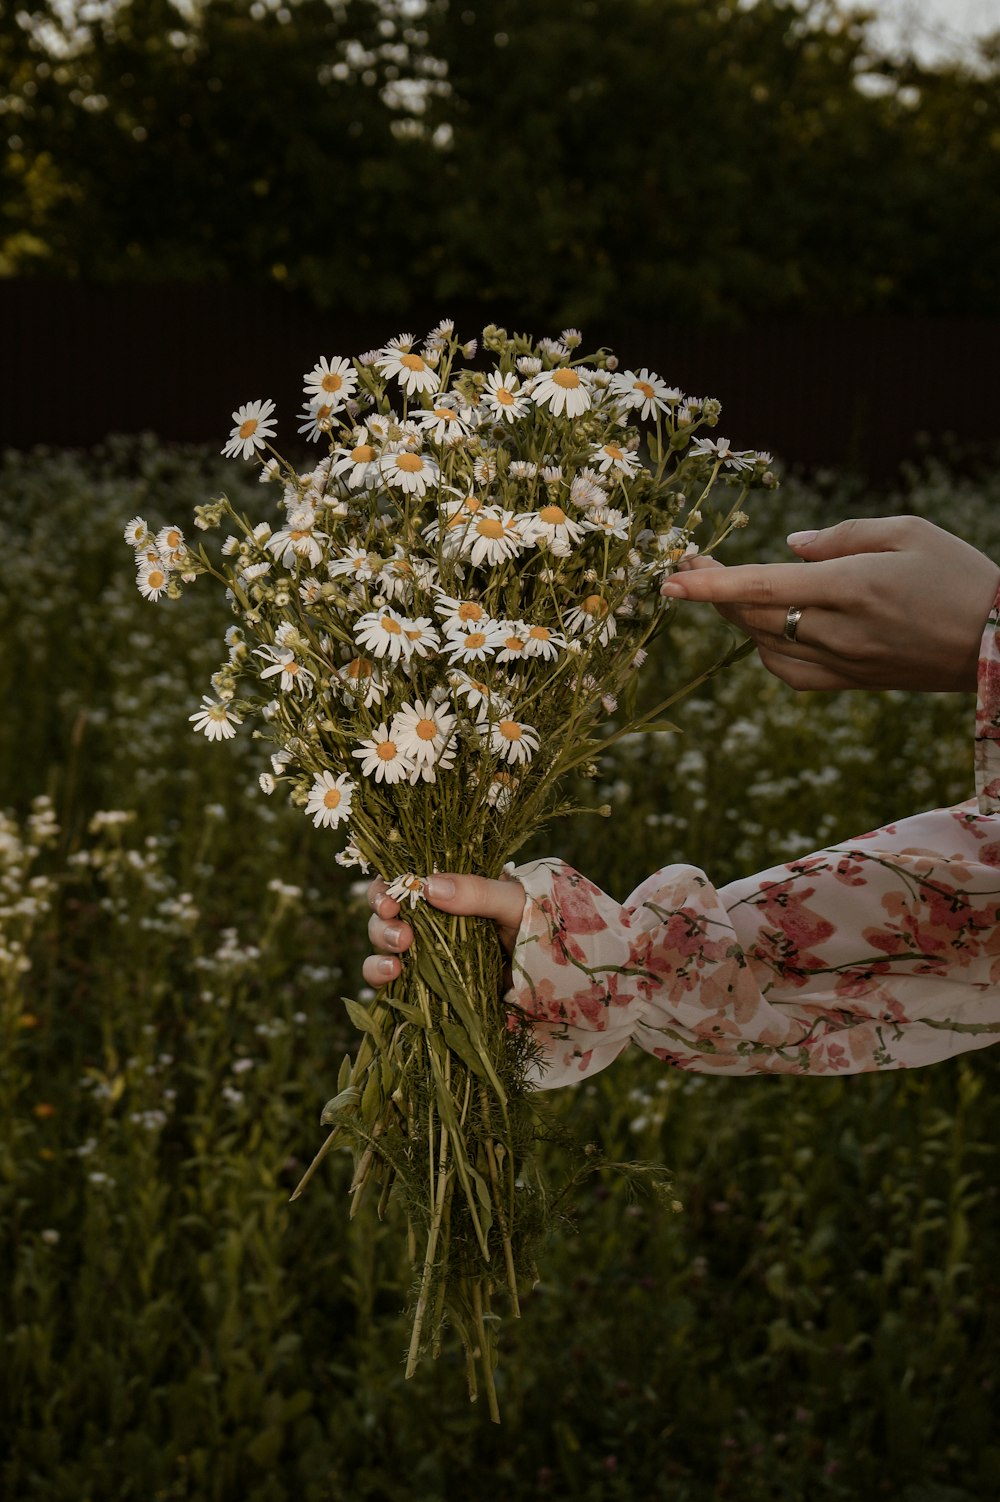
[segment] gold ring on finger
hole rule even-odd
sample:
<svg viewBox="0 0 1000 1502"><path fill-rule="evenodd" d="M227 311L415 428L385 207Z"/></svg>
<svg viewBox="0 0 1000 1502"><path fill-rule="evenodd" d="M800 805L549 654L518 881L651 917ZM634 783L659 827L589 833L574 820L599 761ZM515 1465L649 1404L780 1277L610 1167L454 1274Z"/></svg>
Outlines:
<svg viewBox="0 0 1000 1502"><path fill-rule="evenodd" d="M792 642L797 641L797 631L804 609L790 605L787 611L783 633L785 639Z"/></svg>

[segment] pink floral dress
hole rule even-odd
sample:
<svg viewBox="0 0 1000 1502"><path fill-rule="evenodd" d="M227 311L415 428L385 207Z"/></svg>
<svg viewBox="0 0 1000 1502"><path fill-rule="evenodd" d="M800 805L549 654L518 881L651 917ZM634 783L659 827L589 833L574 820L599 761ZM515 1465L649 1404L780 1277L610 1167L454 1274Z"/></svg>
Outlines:
<svg viewBox="0 0 1000 1502"><path fill-rule="evenodd" d="M515 870L528 898L512 961L511 1007L529 1016L544 1059L539 1087L554 1088L583 1079L610 1064L631 1042L680 1068L703 1073L843 1073L922 1066L1000 1041L1000 591L982 637L979 665L975 760L977 800L918 815L717 889L701 871L689 865L669 865L646 879L622 906L564 863L546 858Z"/></svg>

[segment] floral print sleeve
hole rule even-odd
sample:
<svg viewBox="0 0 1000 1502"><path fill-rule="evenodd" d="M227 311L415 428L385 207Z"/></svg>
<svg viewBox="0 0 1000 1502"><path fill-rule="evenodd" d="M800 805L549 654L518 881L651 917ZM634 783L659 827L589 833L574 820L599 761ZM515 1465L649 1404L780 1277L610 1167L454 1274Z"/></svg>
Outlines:
<svg viewBox="0 0 1000 1502"><path fill-rule="evenodd" d="M696 867L674 864L647 878L622 907L563 862L542 859L516 870L528 899L512 961L511 1007L530 1018L541 1055L539 1087L553 1088L579 1080L608 1065L632 1041L674 1066L698 1072L825 1074L920 1066L1000 1041L1000 593L983 634L978 683L976 754L977 800L913 817L719 889Z"/></svg>

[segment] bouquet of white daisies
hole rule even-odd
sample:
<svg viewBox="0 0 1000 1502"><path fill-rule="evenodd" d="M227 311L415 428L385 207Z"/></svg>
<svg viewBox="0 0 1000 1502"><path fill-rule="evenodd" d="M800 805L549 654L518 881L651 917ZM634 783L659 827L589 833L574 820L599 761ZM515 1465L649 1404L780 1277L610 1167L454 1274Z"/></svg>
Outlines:
<svg viewBox="0 0 1000 1502"><path fill-rule="evenodd" d="M487 327L483 369L444 321L419 344L407 335L356 358L322 359L307 376L299 433L326 446L320 462L299 469L272 449L274 403L256 400L237 410L226 455L264 461L260 477L280 492L269 521L238 515L224 497L196 509L197 528L230 528L216 561L171 525L153 535L139 516L125 530L136 551L139 590L150 600L177 597L182 585L205 573L223 584L235 619L226 634L228 654L192 722L211 739L229 739L251 717L274 746L263 792L284 791L320 829L340 835L339 863L379 872L409 908L416 938L404 975L366 1004L346 1003L363 1036L321 1118L332 1130L316 1161L340 1141L354 1149L353 1206L374 1190L382 1213L396 1201L406 1214L415 1275L407 1374L450 1324L465 1345L471 1394L484 1385L494 1418L497 1294L514 1310L549 1203L543 1176L533 1162L532 1033L503 1003L502 960L492 924L442 915L420 901L423 882L436 869L496 876L538 825L570 809L568 774L594 775L594 760L612 739L657 724L664 708L692 685L672 683L661 705L635 718L637 673L668 616L658 585L686 552L709 551L746 519L742 507L751 489L775 485L768 454L738 451L702 432L718 425L719 403L685 396L648 370L621 370L607 351L581 358L577 331L538 341Z"/></svg>

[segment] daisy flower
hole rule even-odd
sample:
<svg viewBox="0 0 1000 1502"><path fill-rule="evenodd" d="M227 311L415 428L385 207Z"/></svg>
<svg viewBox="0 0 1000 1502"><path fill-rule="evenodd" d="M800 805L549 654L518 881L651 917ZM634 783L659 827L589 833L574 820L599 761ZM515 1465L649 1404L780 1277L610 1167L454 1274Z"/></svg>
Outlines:
<svg viewBox="0 0 1000 1502"><path fill-rule="evenodd" d="M475 600L451 597L440 592L434 607L435 611L443 617L443 628L446 634L450 635L456 632L480 626L484 623L492 623L491 617L483 605Z"/></svg>
<svg viewBox="0 0 1000 1502"><path fill-rule="evenodd" d="M335 775L328 770L315 775L313 786L308 796L305 813L313 818L314 827L336 827L350 816L354 785L346 774Z"/></svg>
<svg viewBox="0 0 1000 1502"><path fill-rule="evenodd" d="M438 466L434 461L420 454L408 449L401 452L384 455L380 462L380 472L389 484L400 487L405 493L422 496L426 493L428 486L436 484L439 476Z"/></svg>
<svg viewBox="0 0 1000 1502"><path fill-rule="evenodd" d="M409 660L412 649L406 634L406 626L410 623L390 606L368 612L359 618L355 625L354 636L359 646L367 648L378 658L388 657L393 662Z"/></svg>
<svg viewBox="0 0 1000 1502"><path fill-rule="evenodd" d="M516 377L512 372L501 377L499 370L487 375L486 389L483 394L483 402L495 417L502 418L511 423L525 415L529 406L527 398L517 392L519 384Z"/></svg>
<svg viewBox="0 0 1000 1502"><path fill-rule="evenodd" d="M519 625L525 628L525 657L537 657L547 661L555 660L560 649L566 646L566 639L561 635L544 626L523 622Z"/></svg>
<svg viewBox="0 0 1000 1502"><path fill-rule="evenodd" d="M391 343L375 363L378 370L386 378L396 378L407 397L420 393L436 391L438 384L437 374L423 357L411 349L403 349L401 344L394 347Z"/></svg>
<svg viewBox="0 0 1000 1502"><path fill-rule="evenodd" d="M529 762L538 748L539 742L538 733L530 726L512 719L501 719L490 727L490 749L511 764L521 764Z"/></svg>
<svg viewBox="0 0 1000 1502"><path fill-rule="evenodd" d="M527 655L527 625L523 621L505 620L497 623L503 638L503 644L495 659L499 663L523 660Z"/></svg>
<svg viewBox="0 0 1000 1502"><path fill-rule="evenodd" d="M188 717L195 731L205 734L209 740L217 740L234 738L236 732L235 727L242 723L241 719L224 704L216 701L207 696L202 696L202 709Z"/></svg>
<svg viewBox="0 0 1000 1502"><path fill-rule="evenodd" d="M269 439L275 437L276 425L270 414L275 411L275 403L267 399L246 403L231 414L234 425L227 443L221 451L225 457L250 459L255 451L263 448Z"/></svg>
<svg viewBox="0 0 1000 1502"><path fill-rule="evenodd" d="M503 633L494 621L482 623L467 630L458 630L448 635L445 649L451 663L460 662L483 661L493 656L496 650L502 646L504 638Z"/></svg>
<svg viewBox="0 0 1000 1502"><path fill-rule="evenodd" d="M454 758L454 747L449 749L457 719L456 715L448 711L445 707L417 699L412 704L404 703L392 719L390 734L404 755L416 766L450 765Z"/></svg>
<svg viewBox="0 0 1000 1502"><path fill-rule="evenodd" d="M135 516L128 522L123 534L125 542L131 545L137 550L141 550L153 539L145 520L139 516Z"/></svg>
<svg viewBox="0 0 1000 1502"><path fill-rule="evenodd" d="M440 638L429 616L415 619L400 617L404 633L409 645L408 658L412 656L423 657L440 646Z"/></svg>
<svg viewBox="0 0 1000 1502"><path fill-rule="evenodd" d="M614 373L610 385L611 392L628 411L639 409L639 416L645 420L658 413L668 410L669 405L680 400L682 393L675 388L668 388L658 375L644 368L638 374L631 370Z"/></svg>
<svg viewBox="0 0 1000 1502"><path fill-rule="evenodd" d="M507 471L511 477L517 479L534 479L538 473L538 466L534 461L518 459L511 462Z"/></svg>
<svg viewBox="0 0 1000 1502"><path fill-rule="evenodd" d="M458 501L449 501L439 505L439 519L423 529L423 536L429 542L436 542L440 533L452 547L457 546L454 533L466 523L470 517L482 510L486 503L480 498L471 494Z"/></svg>
<svg viewBox="0 0 1000 1502"><path fill-rule="evenodd" d="M556 416L564 414L570 418L578 417L591 407L591 396L579 374L569 367L562 366L546 372L534 380L530 394L537 405L548 406L551 413Z"/></svg>
<svg viewBox="0 0 1000 1502"><path fill-rule="evenodd" d="M753 468L756 456L754 451L734 452L726 438L712 439L700 438L691 443L690 453L706 457L725 464L730 468L738 471Z"/></svg>
<svg viewBox="0 0 1000 1502"><path fill-rule="evenodd" d="M526 519L525 533L527 540L536 545L540 543L551 548L562 548L568 550L581 539L583 534L581 525L568 517L564 510L558 505L553 503L541 508Z"/></svg>
<svg viewBox="0 0 1000 1502"><path fill-rule="evenodd" d="M499 813L507 812L513 801L520 781L514 774L500 769L494 773L487 791L487 800L490 806L496 808Z"/></svg>
<svg viewBox="0 0 1000 1502"><path fill-rule="evenodd" d="M385 561L381 555L371 552L353 543L346 548L340 557L327 562L327 574L332 578L340 576L348 576L359 582L369 582L377 576Z"/></svg>
<svg viewBox="0 0 1000 1502"><path fill-rule="evenodd" d="M387 726L384 722L375 728L371 737L361 741L352 754L361 761L361 771L365 776L374 777L375 781L391 785L408 778L413 769L414 762L401 748L397 740L391 736Z"/></svg>
<svg viewBox="0 0 1000 1502"><path fill-rule="evenodd" d="M297 510L289 518L285 526L267 540L266 547L286 569L293 569L297 559L306 559L310 567L315 567L323 558L323 548L313 531L317 520L311 511Z"/></svg>
<svg viewBox="0 0 1000 1502"><path fill-rule="evenodd" d="M323 434L329 433L333 425L335 409L330 403L321 403L314 405L305 405L297 415L302 421L296 430L301 434L305 434L310 442L318 440Z"/></svg>
<svg viewBox="0 0 1000 1502"><path fill-rule="evenodd" d="M371 870L370 864L362 855L355 842L350 840L343 850L335 854L334 859L340 865L347 868L358 867L364 875Z"/></svg>
<svg viewBox="0 0 1000 1502"><path fill-rule="evenodd" d="M634 475L641 466L641 461L638 455L622 448L612 441L592 450L592 457L597 464L600 472L606 474L611 472L628 476Z"/></svg>
<svg viewBox="0 0 1000 1502"><path fill-rule="evenodd" d="M623 541L628 539L629 517L614 508L598 507L591 511L581 524L584 529L600 533Z"/></svg>
<svg viewBox="0 0 1000 1502"><path fill-rule="evenodd" d="M448 672L448 681L455 693L465 699L467 708L475 710L478 721L506 716L511 713L511 703L487 683L472 677L456 667Z"/></svg>
<svg viewBox="0 0 1000 1502"><path fill-rule="evenodd" d="M297 692L305 696L311 692L314 682L314 674L298 660L292 648L280 645L271 645L255 649L255 653L267 662L268 666L260 673L260 679L265 680L280 674L280 687L283 692Z"/></svg>
<svg viewBox="0 0 1000 1502"><path fill-rule="evenodd" d="M514 513L497 506L485 506L463 526L460 540L462 556L468 558L474 567L482 564L493 566L517 555L528 545L518 525L519 518Z"/></svg>
<svg viewBox="0 0 1000 1502"><path fill-rule="evenodd" d="M369 708L382 702L386 695L387 686L371 660L363 657L355 657L338 671L338 677L343 687L344 693Z"/></svg>
<svg viewBox="0 0 1000 1502"><path fill-rule="evenodd" d="M411 872L405 872L386 885L386 894L401 904L408 900L413 908L423 897L424 879Z"/></svg>
<svg viewBox="0 0 1000 1502"><path fill-rule="evenodd" d="M378 452L375 446L368 441L368 435L364 432L353 447L343 447L335 449L330 473L334 477L345 476L348 489L371 488L378 483L379 475Z"/></svg>
<svg viewBox="0 0 1000 1502"><path fill-rule="evenodd" d="M470 430L471 411L467 408L460 411L446 405L438 405L418 413L416 419L423 429L423 436L435 443L451 443L469 434Z"/></svg>
<svg viewBox="0 0 1000 1502"><path fill-rule="evenodd" d="M318 363L303 376L306 399L309 403L317 407L324 404L332 412L342 408L347 399L353 395L357 385L357 375L350 361L346 358L336 357L330 362L322 356Z"/></svg>
<svg viewBox="0 0 1000 1502"><path fill-rule="evenodd" d="M139 566L137 572L137 587L144 598L156 602L169 584L169 575L166 565L158 558L144 560Z"/></svg>
<svg viewBox="0 0 1000 1502"><path fill-rule="evenodd" d="M591 593L585 597L566 614L564 622L566 629L572 633L595 634L600 644L604 645L618 633L614 616L610 614L608 602L599 593Z"/></svg>

